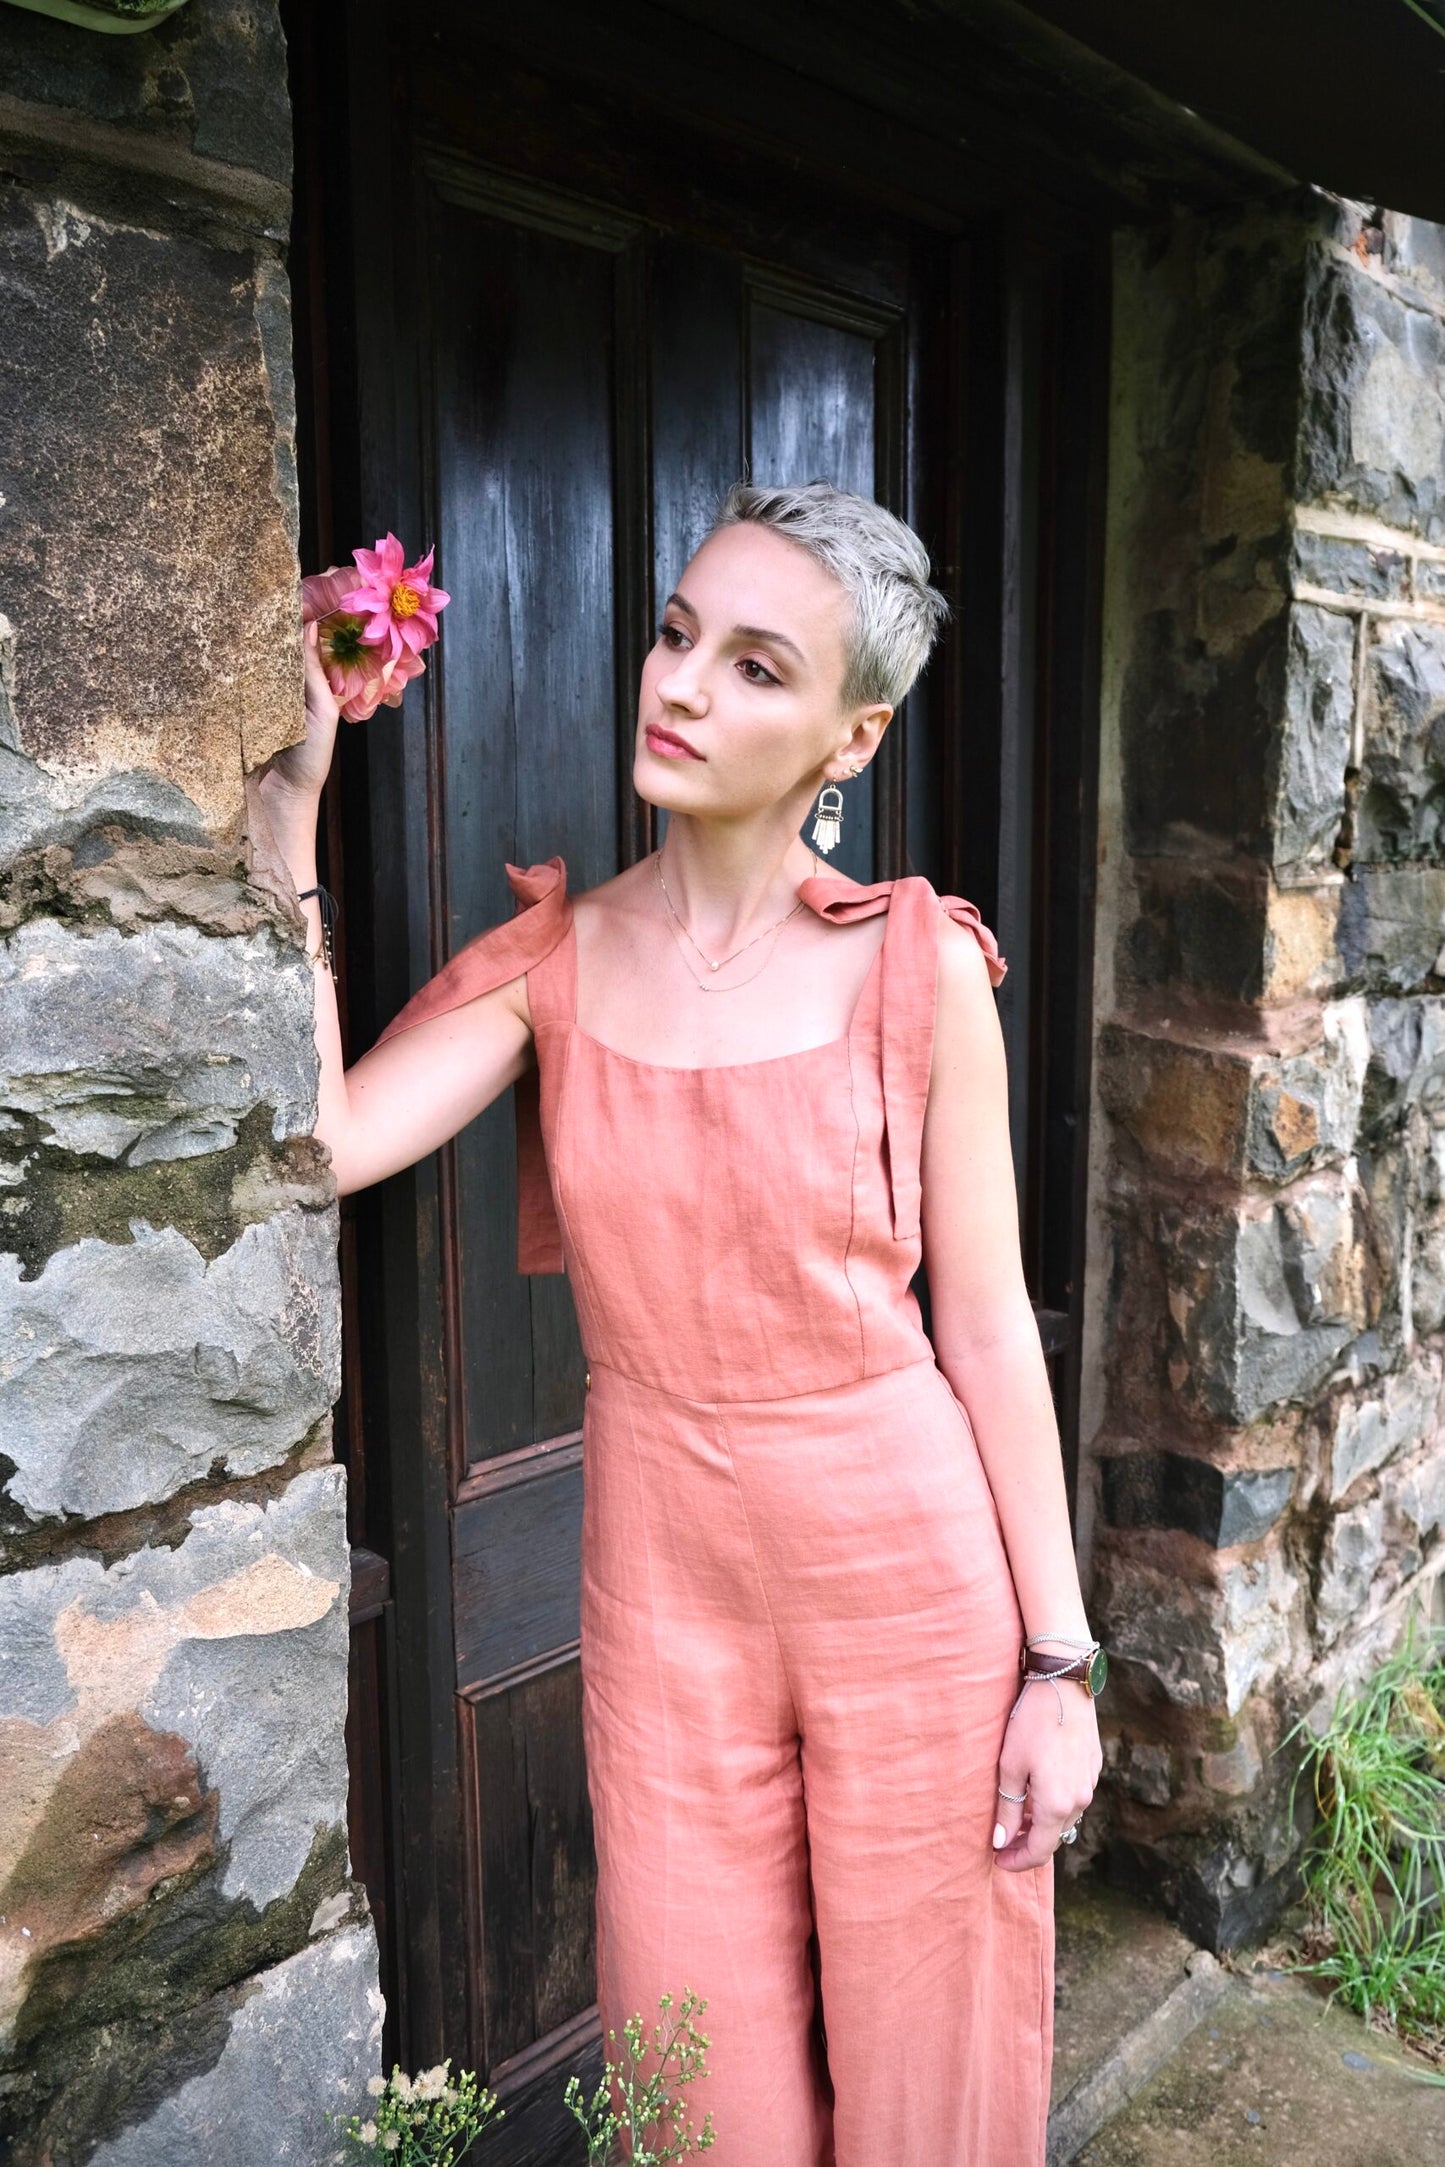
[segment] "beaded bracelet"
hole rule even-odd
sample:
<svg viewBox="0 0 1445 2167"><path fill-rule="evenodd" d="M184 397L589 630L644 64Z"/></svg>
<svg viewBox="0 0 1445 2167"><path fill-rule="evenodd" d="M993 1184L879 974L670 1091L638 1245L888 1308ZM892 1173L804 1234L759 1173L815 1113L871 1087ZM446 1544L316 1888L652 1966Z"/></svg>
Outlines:
<svg viewBox="0 0 1445 2167"><path fill-rule="evenodd" d="M1056 1681L1050 1676L1044 1673L1034 1673L1024 1677L1014 1704L1009 1713L1008 1721L1012 1721L1015 1714L1029 1685L1036 1683L1047 1682L1053 1686L1059 1706L1058 1722L1062 1725L1065 1719L1063 1699Z"/></svg>
<svg viewBox="0 0 1445 2167"><path fill-rule="evenodd" d="M307 949L308 960L315 961L323 957L334 981L336 977L334 954L333 929L339 914L339 908L334 897L326 887L320 885L299 892L299 900L317 897L321 921L321 948L314 953Z"/></svg>

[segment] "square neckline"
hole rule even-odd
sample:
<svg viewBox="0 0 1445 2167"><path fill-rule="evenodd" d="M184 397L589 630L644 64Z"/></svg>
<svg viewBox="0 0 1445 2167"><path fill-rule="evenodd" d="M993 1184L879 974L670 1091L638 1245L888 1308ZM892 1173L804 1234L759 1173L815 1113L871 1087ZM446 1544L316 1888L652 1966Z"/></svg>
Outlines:
<svg viewBox="0 0 1445 2167"><path fill-rule="evenodd" d="M881 972L887 927L865 974L844 1032L819 1044L748 1061L699 1064L670 1064L644 1061L621 1051L587 1031L577 1019L580 974L577 965L575 917L570 917L565 938L571 949L572 1011L567 1028L604 1055L637 1069L669 1075L695 1075L724 1074L761 1069L837 1051L851 1042L876 972Z"/></svg>

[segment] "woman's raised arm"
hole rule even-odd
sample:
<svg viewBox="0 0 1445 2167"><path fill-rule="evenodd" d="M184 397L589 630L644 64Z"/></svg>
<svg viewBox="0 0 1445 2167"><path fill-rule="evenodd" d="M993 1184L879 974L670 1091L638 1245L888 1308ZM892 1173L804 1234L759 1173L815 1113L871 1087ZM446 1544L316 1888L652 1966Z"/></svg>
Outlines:
<svg viewBox="0 0 1445 2167"><path fill-rule="evenodd" d="M329 1149L340 1195L351 1193L418 1161L453 1136L530 1067L534 1054L524 975L444 1014L428 1018L379 1044L346 1070L344 1065L334 983L318 952L314 965L315 1035L320 1064L316 1135ZM270 826L299 893L317 884L316 835L321 793L330 767L339 715L317 651L318 627L312 623L305 630L307 738L275 757L259 783ZM308 922L308 946L316 953L321 947L321 916L317 898L302 903Z"/></svg>

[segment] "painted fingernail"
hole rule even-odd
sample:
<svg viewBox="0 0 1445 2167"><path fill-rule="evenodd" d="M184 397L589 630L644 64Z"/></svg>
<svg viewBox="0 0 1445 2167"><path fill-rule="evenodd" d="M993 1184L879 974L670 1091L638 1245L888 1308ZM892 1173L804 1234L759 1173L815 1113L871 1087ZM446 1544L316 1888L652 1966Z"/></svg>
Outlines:
<svg viewBox="0 0 1445 2167"><path fill-rule="evenodd" d="M1003 1825L996 1823L994 1827L992 1841L994 1850L1000 1848L1007 1842L1007 1832Z"/></svg>

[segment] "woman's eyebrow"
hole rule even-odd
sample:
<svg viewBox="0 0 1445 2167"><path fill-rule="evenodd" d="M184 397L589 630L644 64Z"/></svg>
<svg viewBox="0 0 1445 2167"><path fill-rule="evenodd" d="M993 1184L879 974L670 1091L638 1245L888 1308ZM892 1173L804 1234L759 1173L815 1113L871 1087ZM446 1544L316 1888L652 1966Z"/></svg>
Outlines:
<svg viewBox="0 0 1445 2167"><path fill-rule="evenodd" d="M778 632L764 628L739 624L733 628L734 636L746 640L783 648L796 657L800 663L806 664L807 659L802 650L788 637Z"/></svg>
<svg viewBox="0 0 1445 2167"><path fill-rule="evenodd" d="M733 637L746 641L772 645L787 650L805 666L808 658L795 642L779 632L756 626L738 624L733 627ZM700 622L698 611L680 591L673 591L664 607L677 607L696 622Z"/></svg>

